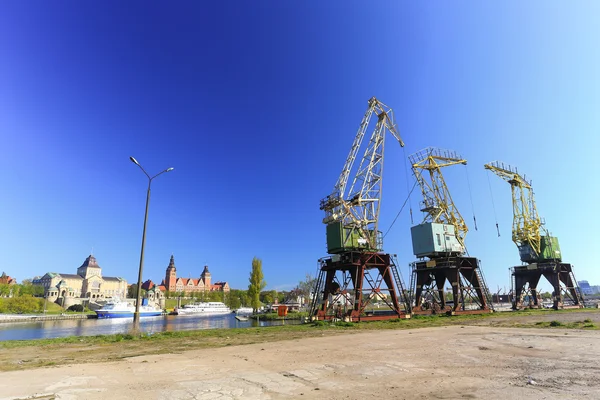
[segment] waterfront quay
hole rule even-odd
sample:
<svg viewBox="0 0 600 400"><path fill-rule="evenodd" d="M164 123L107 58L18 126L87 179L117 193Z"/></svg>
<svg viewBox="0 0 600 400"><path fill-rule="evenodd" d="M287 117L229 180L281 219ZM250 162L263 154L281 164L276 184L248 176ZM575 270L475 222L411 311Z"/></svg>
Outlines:
<svg viewBox="0 0 600 400"><path fill-rule="evenodd" d="M14 315L11 314L7 315L0 315L0 323L17 323L21 322L44 321L70 320L93 319L97 319L97 316L94 314L69 314L37 315Z"/></svg>

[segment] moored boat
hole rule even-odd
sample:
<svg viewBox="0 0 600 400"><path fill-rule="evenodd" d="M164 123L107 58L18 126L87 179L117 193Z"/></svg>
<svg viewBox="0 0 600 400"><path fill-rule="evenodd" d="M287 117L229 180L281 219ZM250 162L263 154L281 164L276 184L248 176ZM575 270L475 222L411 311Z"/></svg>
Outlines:
<svg viewBox="0 0 600 400"><path fill-rule="evenodd" d="M135 310L135 306L127 302L116 300L107 302L102 308L94 311L99 319L112 318L118 318L133 317ZM140 317L159 316L162 314L162 310L156 308L148 305L141 305L139 311Z"/></svg>
<svg viewBox="0 0 600 400"><path fill-rule="evenodd" d="M220 315L229 314L233 311L222 302L199 302L195 303L187 304L181 307L173 309L176 315Z"/></svg>
<svg viewBox="0 0 600 400"><path fill-rule="evenodd" d="M235 310L236 315L252 315L254 310L250 307L241 307Z"/></svg>

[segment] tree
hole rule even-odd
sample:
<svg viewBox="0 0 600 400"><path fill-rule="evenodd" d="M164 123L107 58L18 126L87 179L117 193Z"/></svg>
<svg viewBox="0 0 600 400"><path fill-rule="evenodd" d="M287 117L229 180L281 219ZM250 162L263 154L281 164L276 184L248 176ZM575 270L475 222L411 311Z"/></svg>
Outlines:
<svg viewBox="0 0 600 400"><path fill-rule="evenodd" d="M541 293L541 296L543 300L551 300L552 298L552 294L548 292L545 292Z"/></svg>
<svg viewBox="0 0 600 400"><path fill-rule="evenodd" d="M230 309L235 310L241 307L242 304L241 299L241 295L243 291L239 290L232 289L227 295L225 299L225 303Z"/></svg>
<svg viewBox="0 0 600 400"><path fill-rule="evenodd" d="M129 284L127 295L128 298L136 298L137 296L137 284L131 284L130 286ZM148 292L144 289L142 289L141 292L141 296L143 299L146 295L146 292Z"/></svg>
<svg viewBox="0 0 600 400"><path fill-rule="evenodd" d="M266 287L266 283L264 280L264 276L262 270L262 260L256 257L254 257L252 261L252 268L249 279L248 293L250 302L250 305L253 309L256 314L260 306L260 292Z"/></svg>
<svg viewBox="0 0 600 400"><path fill-rule="evenodd" d="M10 295L11 291L11 285L2 283L0 283L0 297L7 297Z"/></svg>
<svg viewBox="0 0 600 400"><path fill-rule="evenodd" d="M269 304L273 304L276 297L274 297L272 291L262 291L259 297L262 303Z"/></svg>
<svg viewBox="0 0 600 400"><path fill-rule="evenodd" d="M311 293L314 291L316 284L316 278L310 274L306 273L304 281L300 281L296 289L298 295L304 297L300 301L305 303L310 301L311 297Z"/></svg>
<svg viewBox="0 0 600 400"><path fill-rule="evenodd" d="M288 298L288 293L290 293L285 291L281 291L277 293L277 299L279 303L284 303L287 298Z"/></svg>

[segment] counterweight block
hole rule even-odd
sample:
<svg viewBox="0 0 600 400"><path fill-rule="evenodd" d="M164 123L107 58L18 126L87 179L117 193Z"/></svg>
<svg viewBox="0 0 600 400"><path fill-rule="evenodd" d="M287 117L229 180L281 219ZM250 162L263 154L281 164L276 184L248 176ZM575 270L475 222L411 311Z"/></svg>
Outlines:
<svg viewBox="0 0 600 400"><path fill-rule="evenodd" d="M430 314L445 313L453 315L466 314L479 314L493 312L491 297L476 258L460 256L456 257L435 258L425 261L412 262L411 293L415 295L411 302L413 314ZM447 280L451 286L453 299L450 301L445 298L444 288Z"/></svg>
<svg viewBox="0 0 600 400"><path fill-rule="evenodd" d="M322 320L329 321L336 320L353 322L402 318L410 318L407 295L399 273L391 256L385 253L367 252L347 252L319 260L320 270L315 297L311 309L311 315L314 320Z"/></svg>

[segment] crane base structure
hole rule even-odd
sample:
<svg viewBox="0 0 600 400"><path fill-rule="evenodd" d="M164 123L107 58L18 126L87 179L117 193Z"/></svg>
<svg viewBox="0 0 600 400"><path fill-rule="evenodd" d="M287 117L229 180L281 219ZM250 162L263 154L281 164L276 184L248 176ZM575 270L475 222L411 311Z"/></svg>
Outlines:
<svg viewBox="0 0 600 400"><path fill-rule="evenodd" d="M554 261L547 261L520 266L510 267L511 272L512 292L514 293L513 302L513 310L518 310L526 308L542 308L543 306L537 287L542 276L546 278L553 288L553 306L554 310L572 308L584 308L584 300L573 272L573 268L571 264Z"/></svg>
<svg viewBox="0 0 600 400"><path fill-rule="evenodd" d="M372 252L346 252L325 258L319 259L319 274L314 292L315 294L311 306L311 319L321 321L342 321L353 322L410 318L410 312L407 295L400 275L391 255L386 253Z"/></svg>
<svg viewBox="0 0 600 400"><path fill-rule="evenodd" d="M473 257L454 256L456 257L433 258L429 260L411 263L412 273L410 286L412 313L419 315L428 315L442 313L453 315L470 314L479 314L493 312L492 300L477 259ZM453 301L447 301L445 298L444 287L447 280L451 286Z"/></svg>

